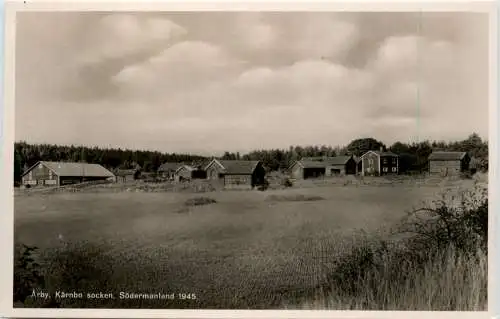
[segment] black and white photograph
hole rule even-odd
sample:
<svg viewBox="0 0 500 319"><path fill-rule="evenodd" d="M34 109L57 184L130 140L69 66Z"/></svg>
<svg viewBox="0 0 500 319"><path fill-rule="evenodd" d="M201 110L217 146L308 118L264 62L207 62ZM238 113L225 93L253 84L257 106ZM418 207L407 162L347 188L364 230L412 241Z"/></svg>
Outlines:
<svg viewBox="0 0 500 319"><path fill-rule="evenodd" d="M361 11L220 10L126 11L27 10L15 12L15 74L13 142L13 255L13 308L120 309L436 311L488 311L488 213L491 92L491 14L485 11Z"/></svg>

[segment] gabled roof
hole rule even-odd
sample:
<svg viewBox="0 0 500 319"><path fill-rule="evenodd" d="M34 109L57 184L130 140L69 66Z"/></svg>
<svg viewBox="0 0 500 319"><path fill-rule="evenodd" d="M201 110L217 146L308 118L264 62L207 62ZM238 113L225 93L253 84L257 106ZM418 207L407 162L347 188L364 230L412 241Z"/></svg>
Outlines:
<svg viewBox="0 0 500 319"><path fill-rule="evenodd" d="M184 168L189 171L193 171L197 169L189 165L182 165L180 166L179 166L175 172L176 173L182 169Z"/></svg>
<svg viewBox="0 0 500 319"><path fill-rule="evenodd" d="M178 163L166 162L159 166L158 171L174 171L178 169L179 167L183 165L182 163Z"/></svg>
<svg viewBox="0 0 500 319"><path fill-rule="evenodd" d="M351 156L338 156L334 157L330 157L325 160L325 162L329 165L344 165L353 157Z"/></svg>
<svg viewBox="0 0 500 319"><path fill-rule="evenodd" d="M134 175L137 170L135 169L118 169L114 171L114 174L117 176L123 176L130 175Z"/></svg>
<svg viewBox="0 0 500 319"><path fill-rule="evenodd" d="M221 165L225 174L252 174L256 168L260 161L233 160L222 160L214 159L205 167L208 168L212 163L216 163Z"/></svg>
<svg viewBox="0 0 500 319"><path fill-rule="evenodd" d="M114 177L115 175L110 171L98 164L81 163L73 162L58 162L40 161L25 172L23 176L27 173L41 164L43 165L53 172L58 176L76 176L99 177Z"/></svg>
<svg viewBox="0 0 500 319"><path fill-rule="evenodd" d="M375 154L380 157L381 156L399 157L398 155L392 152L388 151L382 151L370 150L363 154L361 157L362 158L366 155L370 153Z"/></svg>
<svg viewBox="0 0 500 319"><path fill-rule="evenodd" d="M304 158L299 161L294 162L291 166L291 167L296 164L298 163L300 165L304 168L326 168L327 166L344 165L353 157L351 156L338 156L334 157L323 158L320 160L311 160L311 158Z"/></svg>
<svg viewBox="0 0 500 319"><path fill-rule="evenodd" d="M462 160L466 155L468 153L464 152L455 152L435 151L437 152L432 152L429 156L428 160L443 161Z"/></svg>

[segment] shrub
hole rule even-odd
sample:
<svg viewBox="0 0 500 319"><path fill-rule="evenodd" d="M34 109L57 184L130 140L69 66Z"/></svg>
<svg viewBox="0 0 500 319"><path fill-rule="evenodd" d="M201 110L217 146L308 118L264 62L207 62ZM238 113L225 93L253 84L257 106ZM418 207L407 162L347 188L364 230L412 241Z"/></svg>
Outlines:
<svg viewBox="0 0 500 319"><path fill-rule="evenodd" d="M313 201L324 200L324 198L320 196L312 195L295 194L291 195L271 195L267 197L267 200L272 201Z"/></svg>
<svg viewBox="0 0 500 319"><path fill-rule="evenodd" d="M283 186L287 188L292 187L293 187L293 183L292 182L289 178L285 178L283 182L282 183Z"/></svg>
<svg viewBox="0 0 500 319"><path fill-rule="evenodd" d="M195 197L189 199L185 202L185 206L198 206L211 204L216 203L216 200L213 199L208 197Z"/></svg>
<svg viewBox="0 0 500 319"><path fill-rule="evenodd" d="M37 246L16 245L14 252L14 282L13 301L16 302L24 303L28 297L32 295L33 290L44 288L45 282L43 275L41 273L41 267L35 260L34 254L39 250Z"/></svg>
<svg viewBox="0 0 500 319"><path fill-rule="evenodd" d="M396 229L395 235L406 235L402 238L391 240L365 236L351 245L345 254L339 256L333 265L323 264L325 278L319 289L322 296L313 303L321 308L375 310L457 310L471 311L485 310L487 303L487 253L488 203L486 190L477 189L461 195L457 204L443 199L412 211Z"/></svg>

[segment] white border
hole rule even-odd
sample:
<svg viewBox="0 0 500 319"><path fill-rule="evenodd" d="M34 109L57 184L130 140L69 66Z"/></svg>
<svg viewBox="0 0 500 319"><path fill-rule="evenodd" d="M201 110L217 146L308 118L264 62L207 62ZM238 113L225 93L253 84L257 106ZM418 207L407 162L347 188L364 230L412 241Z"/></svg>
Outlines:
<svg viewBox="0 0 500 319"><path fill-rule="evenodd" d="M500 190L496 177L499 161L496 155L498 151L497 138L499 133L497 127L498 116L497 107L498 103L497 86L497 13L494 1L471 2L466 0L444 1L439 2L427 0L416 3L408 1L388 2L378 2L371 0L359 0L355 2L333 2L317 1L313 3L276 1L269 3L256 1L244 3L225 0L216 2L198 1L167 2L160 0L144 2L130 2L115 0L104 2L93 0L75 2L63 1L54 1L48 2L33 0L19 0L5 3L4 64L4 98L3 145L0 162L2 169L2 176L13 176L14 108L15 11L244 11L376 11L380 12L427 11L485 12L490 14L490 98L489 149L490 155L489 184L490 200ZM443 318L474 318L495 317L496 310L492 309L498 296L493 289L493 274L492 267L496 253L492 244L496 218L490 213L489 264L488 312L427 312L381 311L259 310L163 310L67 309L12 309L13 274L12 269L13 258L12 254L13 238L13 186L10 178L0 178L1 194L7 197L0 201L5 207L4 214L0 214L0 225L4 227L0 232L4 236L0 240L0 246L3 264L8 266L0 276L0 289L3 289L0 300L0 316L36 318L136 318L140 317L149 318L402 318L438 317ZM496 202L490 201L493 206L493 211L498 208Z"/></svg>

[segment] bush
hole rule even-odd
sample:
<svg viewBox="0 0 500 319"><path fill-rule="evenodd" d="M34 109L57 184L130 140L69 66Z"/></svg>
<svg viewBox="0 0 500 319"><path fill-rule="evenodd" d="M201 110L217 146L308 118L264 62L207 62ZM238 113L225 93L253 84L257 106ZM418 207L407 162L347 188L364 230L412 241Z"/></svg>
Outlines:
<svg viewBox="0 0 500 319"><path fill-rule="evenodd" d="M35 247L28 247L23 245L21 249L17 249L18 254L15 265L14 274L14 302L19 302L29 307L44 307L56 308L69 306L74 307L82 307L86 306L93 307L100 306L110 300L94 299L58 299L54 297L56 291L75 292L85 293L90 292L108 292L115 288L112 281L113 269L113 260L105 252L104 248L88 243L83 242L75 244L66 244L62 247L46 251L43 255L36 256L41 264L35 262L34 252L39 250ZM34 288L35 291L42 290L49 293L50 299L31 298Z"/></svg>
<svg viewBox="0 0 500 319"><path fill-rule="evenodd" d="M313 201L324 200L324 198L320 196L310 195L296 194L292 194L294 195L271 195L267 197L267 200L272 201Z"/></svg>
<svg viewBox="0 0 500 319"><path fill-rule="evenodd" d="M32 295L33 290L39 289L43 289L45 285L45 281L43 276L41 273L41 267L35 260L35 254L38 250L37 246L16 245L14 252L14 284L13 301L16 302L24 303L28 297Z"/></svg>
<svg viewBox="0 0 500 319"><path fill-rule="evenodd" d="M313 303L314 307L335 309L384 310L441 310L484 311L487 306L487 287L488 283L487 266L488 199L486 190L476 190L462 194L457 204L444 199L414 210L393 232L401 238L391 240L365 236L353 243L344 254L335 259L335 264L331 265L324 264L325 279L319 288L322 296ZM309 308L310 304L303 306Z"/></svg>
<svg viewBox="0 0 500 319"><path fill-rule="evenodd" d="M287 187L285 188L293 187L293 183L292 182L289 178L285 178L282 184L283 184L283 186Z"/></svg>
<svg viewBox="0 0 500 319"><path fill-rule="evenodd" d="M185 206L198 206L211 204L216 203L216 200L206 197L196 197L188 199L185 203Z"/></svg>

